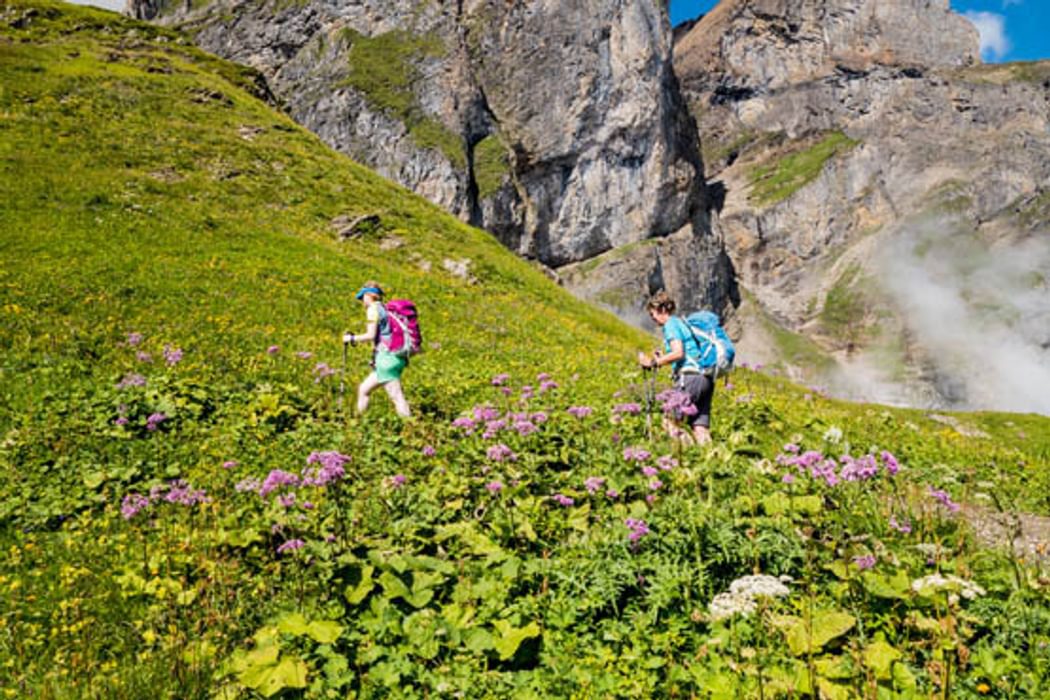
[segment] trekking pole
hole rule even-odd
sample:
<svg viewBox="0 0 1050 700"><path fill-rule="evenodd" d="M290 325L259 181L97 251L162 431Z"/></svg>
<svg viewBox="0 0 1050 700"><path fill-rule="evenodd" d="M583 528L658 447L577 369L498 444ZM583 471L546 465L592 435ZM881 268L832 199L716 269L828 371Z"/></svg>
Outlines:
<svg viewBox="0 0 1050 700"><path fill-rule="evenodd" d="M345 378L347 363L347 342L343 341L342 358L342 367L340 377L339 394L337 404L340 411L342 412L345 387Z"/></svg>
<svg viewBox="0 0 1050 700"><path fill-rule="evenodd" d="M652 408L655 390L655 368L648 367L643 370L645 372L644 379L644 386L646 405L646 428L648 441L652 442Z"/></svg>

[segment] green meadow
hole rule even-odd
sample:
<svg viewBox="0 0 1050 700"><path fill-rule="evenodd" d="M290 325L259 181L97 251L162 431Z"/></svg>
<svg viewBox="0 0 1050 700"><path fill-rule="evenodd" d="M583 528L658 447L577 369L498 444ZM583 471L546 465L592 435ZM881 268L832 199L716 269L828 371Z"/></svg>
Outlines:
<svg viewBox="0 0 1050 700"><path fill-rule="evenodd" d="M10 698L981 698L1046 698L1050 681L1050 595L1045 549L1024 528L1050 511L1050 418L987 413L948 415L840 402L743 362L716 390L712 446L672 443L661 429L670 383L661 375L652 398L632 356L657 340L576 299L492 239L333 151L266 102L254 73L202 53L178 34L97 10L58 3L3 0L0 11L0 689ZM355 385L369 370L367 349L342 350L341 332L365 325L353 292L368 278L419 305L427 351L412 360L404 381L415 418L401 422L380 391L365 418L351 415ZM339 230L362 215L379 221L340 241Z"/></svg>

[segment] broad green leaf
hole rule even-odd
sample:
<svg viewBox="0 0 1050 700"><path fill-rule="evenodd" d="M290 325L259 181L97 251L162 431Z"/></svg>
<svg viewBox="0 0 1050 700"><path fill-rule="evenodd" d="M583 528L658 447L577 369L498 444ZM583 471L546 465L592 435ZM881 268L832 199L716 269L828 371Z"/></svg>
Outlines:
<svg viewBox="0 0 1050 700"><path fill-rule="evenodd" d="M893 663L903 656L901 652L881 639L868 646L863 653L863 657L866 664L875 671L877 677L881 680L885 680L890 679Z"/></svg>
<svg viewBox="0 0 1050 700"><path fill-rule="evenodd" d="M916 691L917 687L917 681L907 664L900 662L892 664L892 674L894 686L899 690L910 691Z"/></svg>
<svg viewBox="0 0 1050 700"><path fill-rule="evenodd" d="M279 648L273 645L269 645L246 652L240 651L234 653L230 660L230 670L239 675L244 673L250 669L254 669L273 665L277 661L279 654Z"/></svg>
<svg viewBox="0 0 1050 700"><path fill-rule="evenodd" d="M282 615L276 622L278 628L281 632L295 636L304 636L307 632L308 624L305 618L301 613L295 612L289 612Z"/></svg>
<svg viewBox="0 0 1050 700"><path fill-rule="evenodd" d="M82 476L82 480L85 487L89 489L95 489L107 480L107 473L100 471L87 472Z"/></svg>
<svg viewBox="0 0 1050 700"><path fill-rule="evenodd" d="M285 688L306 688L308 670L306 664L299 658L292 656L283 657L276 665L261 668L257 673L246 674L242 681L246 686L256 689L265 697L271 697Z"/></svg>
<svg viewBox="0 0 1050 700"><path fill-rule="evenodd" d="M836 560L826 565L825 568L841 580L845 580L849 578L849 568L847 563L841 560Z"/></svg>
<svg viewBox="0 0 1050 700"><path fill-rule="evenodd" d="M804 496L797 496L792 498L792 508L797 512L808 515L820 515L824 508L823 498L818 495L808 495Z"/></svg>
<svg viewBox="0 0 1050 700"><path fill-rule="evenodd" d="M521 628L514 628L509 621L501 619L492 623L498 634L494 641L494 647L501 660L508 660L514 655L523 641L529 638L540 636L541 632L537 622L532 622Z"/></svg>
<svg viewBox="0 0 1050 700"><path fill-rule="evenodd" d="M472 628L466 632L464 644L469 650L475 653L480 653L494 648L494 638L488 631L478 628Z"/></svg>
<svg viewBox="0 0 1050 700"><path fill-rule="evenodd" d="M906 598L910 589L910 580L906 573L899 571L890 576L867 571L862 573L862 581L865 589L874 596L887 599L901 599Z"/></svg>
<svg viewBox="0 0 1050 700"><path fill-rule="evenodd" d="M818 674L823 677L834 680L846 680L852 678L854 674L848 662L844 657L838 656L830 656L814 660L814 665Z"/></svg>
<svg viewBox="0 0 1050 700"><path fill-rule="evenodd" d="M793 654L798 655L819 651L829 642L847 632L855 625L856 621L852 615L839 611L824 611L813 615L810 631L807 627L805 620L796 616L777 616L774 620L774 624L783 630L789 647Z"/></svg>
<svg viewBox="0 0 1050 700"><path fill-rule="evenodd" d="M336 641L342 633L343 627L335 621L329 620L316 620L309 623L306 629L306 634L315 641L321 644L330 644Z"/></svg>
<svg viewBox="0 0 1050 700"><path fill-rule="evenodd" d="M825 700L851 700L853 697L850 686L842 685L833 682L827 678L817 677L817 685L820 693L820 697Z"/></svg>
<svg viewBox="0 0 1050 700"><path fill-rule="evenodd" d="M767 496L762 499L762 507L766 514L770 516L777 516L785 514L791 506L791 502L788 496L780 492L776 492Z"/></svg>
<svg viewBox="0 0 1050 700"><path fill-rule="evenodd" d="M388 571L385 571L380 575L379 582L383 589L386 597L391 600L399 597L407 599L410 595L409 589L400 578Z"/></svg>
<svg viewBox="0 0 1050 700"><path fill-rule="evenodd" d="M589 530L589 517L591 510L590 502L585 502L582 505L572 509L568 521L569 526L574 529L583 532Z"/></svg>
<svg viewBox="0 0 1050 700"><path fill-rule="evenodd" d="M376 567L370 566L363 567L360 580L356 587L352 589L348 586L344 594L346 598L351 604L356 605L362 602L375 586L373 575Z"/></svg>

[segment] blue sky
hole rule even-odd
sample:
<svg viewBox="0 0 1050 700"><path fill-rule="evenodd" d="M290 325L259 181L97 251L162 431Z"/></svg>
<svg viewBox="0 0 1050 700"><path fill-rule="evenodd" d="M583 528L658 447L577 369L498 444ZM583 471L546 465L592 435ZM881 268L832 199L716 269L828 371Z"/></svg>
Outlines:
<svg viewBox="0 0 1050 700"><path fill-rule="evenodd" d="M977 26L982 38L982 57L987 62L1050 59L1050 0L951 0L951 6L955 11L965 15ZM717 4L717 0L670 0L672 23L676 24L708 11Z"/></svg>

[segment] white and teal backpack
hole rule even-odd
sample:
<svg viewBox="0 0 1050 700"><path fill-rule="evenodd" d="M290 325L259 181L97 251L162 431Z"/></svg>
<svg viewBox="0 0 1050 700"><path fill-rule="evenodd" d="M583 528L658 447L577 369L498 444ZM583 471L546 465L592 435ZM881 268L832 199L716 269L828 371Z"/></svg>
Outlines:
<svg viewBox="0 0 1050 700"><path fill-rule="evenodd" d="M687 355L685 366L694 368L712 377L728 374L732 369L735 356L735 347L723 328L717 315L709 311L699 311L681 319L692 334L698 350L695 355Z"/></svg>

